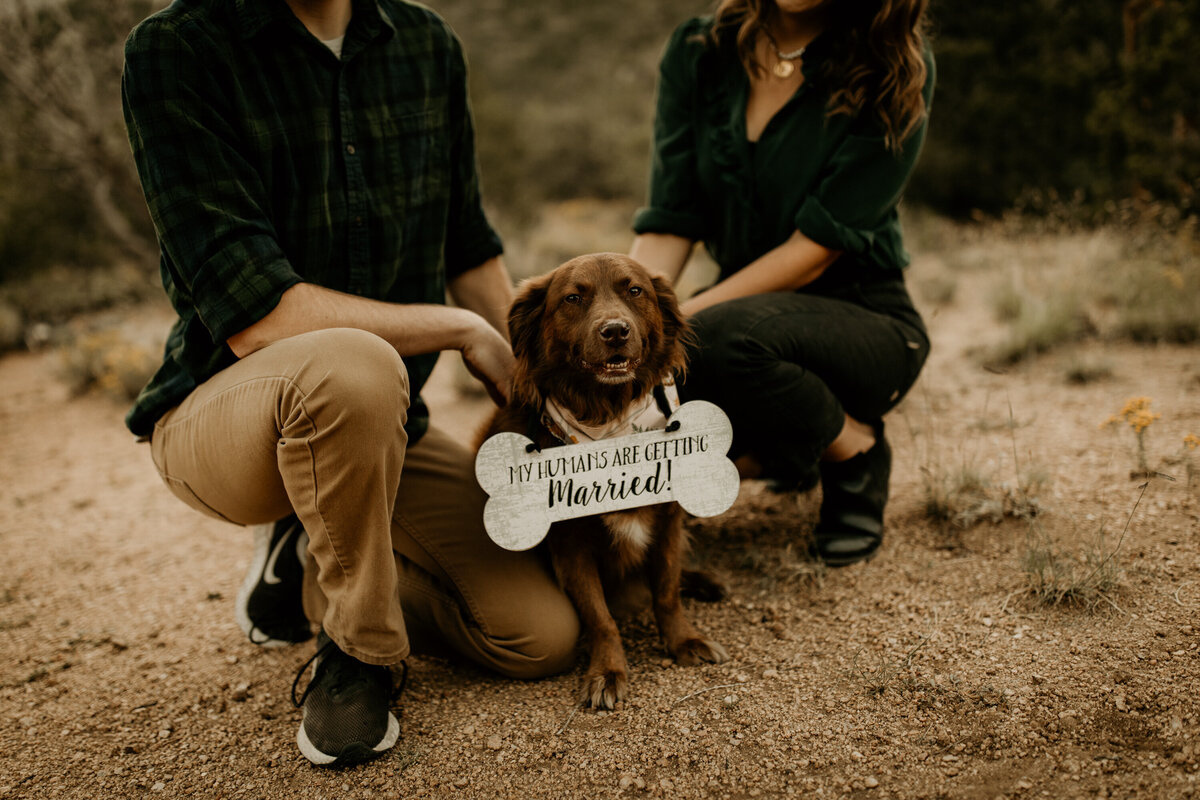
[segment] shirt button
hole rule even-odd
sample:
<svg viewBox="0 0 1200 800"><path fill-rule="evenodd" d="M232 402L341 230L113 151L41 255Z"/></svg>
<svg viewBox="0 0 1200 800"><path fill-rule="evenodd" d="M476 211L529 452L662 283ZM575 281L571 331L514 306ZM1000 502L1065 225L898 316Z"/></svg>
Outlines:
<svg viewBox="0 0 1200 800"><path fill-rule="evenodd" d="M353 155L354 155L356 151L354 146L352 145L347 145L346 150L348 154Z"/></svg>

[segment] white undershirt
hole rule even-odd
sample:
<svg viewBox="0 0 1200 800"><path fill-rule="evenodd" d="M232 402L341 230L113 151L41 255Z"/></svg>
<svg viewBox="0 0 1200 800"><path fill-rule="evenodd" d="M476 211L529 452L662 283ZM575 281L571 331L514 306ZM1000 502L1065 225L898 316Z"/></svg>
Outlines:
<svg viewBox="0 0 1200 800"><path fill-rule="evenodd" d="M322 43L330 49L336 57L340 59L343 44L345 36L342 36L328 40L322 40Z"/></svg>

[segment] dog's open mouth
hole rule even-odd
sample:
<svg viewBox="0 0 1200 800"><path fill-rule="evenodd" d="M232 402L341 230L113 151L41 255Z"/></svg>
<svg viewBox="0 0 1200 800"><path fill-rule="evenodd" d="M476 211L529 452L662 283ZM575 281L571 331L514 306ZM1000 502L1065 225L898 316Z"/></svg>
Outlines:
<svg viewBox="0 0 1200 800"><path fill-rule="evenodd" d="M584 369L593 374L602 382L621 382L632 377L637 367L641 364L641 360L618 354L614 354L601 362L591 362L580 360Z"/></svg>

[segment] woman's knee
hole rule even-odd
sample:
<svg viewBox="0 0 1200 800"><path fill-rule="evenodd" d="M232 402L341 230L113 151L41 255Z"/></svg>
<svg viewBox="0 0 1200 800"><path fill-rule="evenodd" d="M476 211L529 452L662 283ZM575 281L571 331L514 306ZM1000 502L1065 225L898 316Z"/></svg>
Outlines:
<svg viewBox="0 0 1200 800"><path fill-rule="evenodd" d="M723 388L736 389L738 380L770 367L777 360L753 335L752 325L726 303L700 313L694 319L695 341L688 351L688 380L693 383L692 389L703 388L709 393L718 392Z"/></svg>

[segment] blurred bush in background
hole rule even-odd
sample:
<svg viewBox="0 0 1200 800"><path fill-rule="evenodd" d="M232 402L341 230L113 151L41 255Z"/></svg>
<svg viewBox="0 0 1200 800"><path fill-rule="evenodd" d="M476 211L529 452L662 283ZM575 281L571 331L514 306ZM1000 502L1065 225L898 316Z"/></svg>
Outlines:
<svg viewBox="0 0 1200 800"><path fill-rule="evenodd" d="M0 282L64 263L91 265L126 260L144 263L153 258L154 240L125 136L120 105L120 82L123 40L134 23L155 7L149 0L6 0L0 6Z"/></svg>
<svg viewBox="0 0 1200 800"><path fill-rule="evenodd" d="M1134 198L1168 228L1196 215L1196 193L1200 185L1200 76L1193 43L1200 32L1200 0L1126 0L1116 3L1067 3L1060 0L1012 0L1004 4L933 1L932 20L939 84L926 152L908 193L908 201L959 218L995 215L1017 208L1027 216L1071 214L1075 223L1119 223ZM486 197L507 239L514 242L536 228L546 206L574 200L602 201L626 219L644 197L658 57L672 28L685 18L711 10L711 3L692 0L611 0L601 3L558 0L430 0L463 38L472 66L472 89ZM3 0L0 4L0 306L9 303L9 315L20 293L5 294L5 285L51 268L93 269L133 263L149 287L157 287L155 244L130 156L118 100L122 44L130 28L164 0Z"/></svg>

